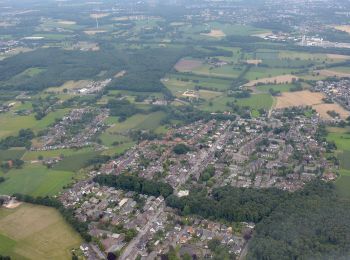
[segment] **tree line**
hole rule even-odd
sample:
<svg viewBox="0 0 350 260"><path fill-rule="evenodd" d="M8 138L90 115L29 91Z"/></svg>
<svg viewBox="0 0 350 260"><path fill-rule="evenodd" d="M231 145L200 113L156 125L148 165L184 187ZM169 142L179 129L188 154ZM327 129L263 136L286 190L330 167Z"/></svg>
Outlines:
<svg viewBox="0 0 350 260"><path fill-rule="evenodd" d="M136 176L132 175L123 174L118 176L114 175L100 175L95 177L93 180L101 185L108 186L128 191L134 191L138 193L159 197L157 196L163 196L165 199L173 193L173 188L167 183L150 180Z"/></svg>

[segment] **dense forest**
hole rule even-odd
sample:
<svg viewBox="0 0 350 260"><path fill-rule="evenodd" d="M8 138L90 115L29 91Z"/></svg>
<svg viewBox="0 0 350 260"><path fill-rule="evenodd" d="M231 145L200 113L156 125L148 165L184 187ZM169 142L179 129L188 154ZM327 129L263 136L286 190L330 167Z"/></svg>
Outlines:
<svg viewBox="0 0 350 260"><path fill-rule="evenodd" d="M134 191L138 193L155 196L162 196L166 198L173 193L173 189L170 185L166 183L149 180L132 175L123 174L118 176L112 175L100 175L95 177L93 180L101 185L109 186L128 191Z"/></svg>
<svg viewBox="0 0 350 260"><path fill-rule="evenodd" d="M169 196L166 201L168 205L179 210L182 215L194 214L210 219L228 221L251 221L257 223L256 230L250 245L248 259L274 260L291 259L350 259L350 246L348 242L350 238L350 206L348 202L339 199L332 184L316 181L305 186L303 190L294 193L290 193L275 189L264 189L260 190L229 187L216 188L209 197L204 190L194 191L187 197L179 198L173 195Z"/></svg>

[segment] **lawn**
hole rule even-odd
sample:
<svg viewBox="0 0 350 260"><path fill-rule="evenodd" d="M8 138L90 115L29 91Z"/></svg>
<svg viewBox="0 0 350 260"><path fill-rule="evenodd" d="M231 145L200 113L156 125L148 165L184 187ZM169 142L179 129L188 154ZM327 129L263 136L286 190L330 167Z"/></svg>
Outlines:
<svg viewBox="0 0 350 260"><path fill-rule="evenodd" d="M80 149L60 149L56 150L40 151L26 151L21 159L27 161L37 160L39 156L43 156L45 158L60 157L58 156L63 155L66 157L77 154L86 153L91 151L93 149L89 148L84 148Z"/></svg>
<svg viewBox="0 0 350 260"><path fill-rule="evenodd" d="M82 242L80 237L64 220L57 210L52 208L28 204L23 204L14 209L0 209L0 250L1 254L10 256L14 259L71 259L71 249L79 247Z"/></svg>
<svg viewBox="0 0 350 260"><path fill-rule="evenodd" d="M343 151L350 151L350 133L340 133L332 132L327 135L327 140L335 142L336 145L338 150Z"/></svg>
<svg viewBox="0 0 350 260"><path fill-rule="evenodd" d="M273 99L271 95L269 94L253 94L248 98L237 99L237 103L236 104L240 106L246 106L251 108L252 109L257 109L255 110L262 109L269 109L272 107L273 103Z"/></svg>
<svg viewBox="0 0 350 260"><path fill-rule="evenodd" d="M44 166L40 164L25 164L23 169L13 169L8 172L3 174L6 180L0 184L0 194L5 194L22 193L37 196L53 195L58 193L66 185L70 183L74 174L73 172L65 171L60 170L48 169Z"/></svg>

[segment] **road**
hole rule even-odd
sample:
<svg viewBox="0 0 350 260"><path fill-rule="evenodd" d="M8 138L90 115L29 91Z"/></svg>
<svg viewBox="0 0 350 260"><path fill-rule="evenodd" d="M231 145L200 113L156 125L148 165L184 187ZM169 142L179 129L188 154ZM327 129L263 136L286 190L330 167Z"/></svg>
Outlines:
<svg viewBox="0 0 350 260"><path fill-rule="evenodd" d="M151 227L152 224L158 219L160 215L164 210L164 204L160 206L157 211L153 216L142 229L143 230L140 230L138 234L128 245L123 252L119 259L122 260L134 260L137 256L137 254L133 255L131 255L132 252L136 250L137 247L136 246L142 237L148 232Z"/></svg>

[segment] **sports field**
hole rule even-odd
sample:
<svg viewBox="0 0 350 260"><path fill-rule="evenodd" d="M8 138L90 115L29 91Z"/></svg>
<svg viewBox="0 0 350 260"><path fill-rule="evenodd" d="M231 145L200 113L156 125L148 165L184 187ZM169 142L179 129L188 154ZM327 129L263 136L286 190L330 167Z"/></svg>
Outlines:
<svg viewBox="0 0 350 260"><path fill-rule="evenodd" d="M56 210L52 208L28 204L22 204L14 209L10 209L0 208L0 253L4 255L8 255L15 259L71 259L71 250L80 246L82 240L78 234L68 225Z"/></svg>

